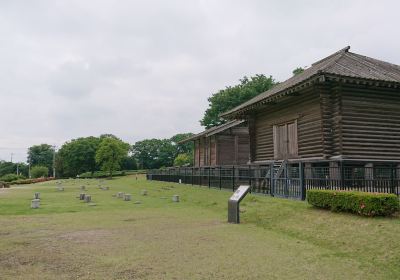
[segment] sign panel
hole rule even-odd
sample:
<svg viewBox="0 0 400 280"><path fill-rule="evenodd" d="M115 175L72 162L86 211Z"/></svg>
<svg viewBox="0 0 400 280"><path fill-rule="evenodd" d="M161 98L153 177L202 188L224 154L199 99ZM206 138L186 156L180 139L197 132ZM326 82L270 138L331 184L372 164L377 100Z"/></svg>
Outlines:
<svg viewBox="0 0 400 280"><path fill-rule="evenodd" d="M249 191L250 190L250 186L239 186L239 187L233 194L230 198L228 202L228 222L231 223L240 223L239 210L239 205L240 201L244 198Z"/></svg>
<svg viewBox="0 0 400 280"><path fill-rule="evenodd" d="M238 187L238 188L233 194L230 199L231 200L239 202L242 200L249 190L250 188L250 186L248 186L242 185Z"/></svg>

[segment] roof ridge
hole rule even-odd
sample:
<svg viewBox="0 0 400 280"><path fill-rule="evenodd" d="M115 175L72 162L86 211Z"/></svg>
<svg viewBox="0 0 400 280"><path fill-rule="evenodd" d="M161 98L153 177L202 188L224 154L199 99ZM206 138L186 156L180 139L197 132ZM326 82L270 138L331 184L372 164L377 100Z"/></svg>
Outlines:
<svg viewBox="0 0 400 280"><path fill-rule="evenodd" d="M343 54L348 52L349 51L351 47L349 46L348 46L344 48L324 58L318 61L313 63L311 66L314 66L335 56L339 54Z"/></svg>

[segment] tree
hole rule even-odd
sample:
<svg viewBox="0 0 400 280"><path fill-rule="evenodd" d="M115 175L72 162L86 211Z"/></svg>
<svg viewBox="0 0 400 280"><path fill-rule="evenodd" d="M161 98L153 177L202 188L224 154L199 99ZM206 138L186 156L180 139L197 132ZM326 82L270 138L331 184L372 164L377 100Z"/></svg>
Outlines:
<svg viewBox="0 0 400 280"><path fill-rule="evenodd" d="M300 67L298 67L292 71L293 75L294 76L295 76L303 72L304 72L304 68Z"/></svg>
<svg viewBox="0 0 400 280"><path fill-rule="evenodd" d="M268 77L262 74L258 74L249 78L246 76L239 80L241 82L234 86L229 86L215 93L208 99L209 103L209 107L206 111L200 123L207 128L220 125L225 122L218 116L221 114L237 106L270 89L276 84L274 79L270 76Z"/></svg>
<svg viewBox="0 0 400 280"><path fill-rule="evenodd" d="M121 169L124 170L137 170L137 164L136 160L133 155L129 155L122 159L121 165Z"/></svg>
<svg viewBox="0 0 400 280"><path fill-rule="evenodd" d="M174 166L190 166L192 164L193 160L193 155L191 154L178 154L174 161Z"/></svg>
<svg viewBox="0 0 400 280"><path fill-rule="evenodd" d="M39 145L35 145L29 148L28 151L28 163L32 166L38 165L45 166L50 170L52 169L53 165L53 159L54 149L51 145L45 144L41 144Z"/></svg>
<svg viewBox="0 0 400 280"><path fill-rule="evenodd" d="M138 164L141 169L153 169L163 167L168 167L173 165L173 162L176 156L176 149L171 140L169 139L147 139L140 141L136 142L132 147L132 151L133 155L136 159Z"/></svg>
<svg viewBox="0 0 400 280"><path fill-rule="evenodd" d="M126 157L129 149L129 144L125 143L121 140L110 137L105 137L101 142L95 156L96 162L98 164L101 166L102 170L107 171L110 177L112 177L112 173L120 168L121 161Z"/></svg>
<svg viewBox="0 0 400 280"><path fill-rule="evenodd" d="M194 150L193 143L194 142L190 141L185 143L179 143L179 142L188 138L194 135L193 133L179 133L181 134L177 134L170 138L170 139L175 147L176 151L175 150L176 156L179 154L188 154L193 153L193 148Z"/></svg>
<svg viewBox="0 0 400 280"><path fill-rule="evenodd" d="M0 161L0 177L1 177L7 174L17 174L17 170L18 170L18 174L22 175L25 177L29 176L28 175L28 165L24 163L15 163L3 161Z"/></svg>
<svg viewBox="0 0 400 280"><path fill-rule="evenodd" d="M49 168L46 166L40 166L38 165L31 168L31 174L32 178L48 177Z"/></svg>
<svg viewBox="0 0 400 280"><path fill-rule="evenodd" d="M100 138L91 136L87 137L74 139L62 145L56 156L56 164L57 174L63 177L66 176L74 177L79 174L86 172L93 172L99 169L95 159L96 152L98 148L101 141ZM108 137L103 137L104 140Z"/></svg>

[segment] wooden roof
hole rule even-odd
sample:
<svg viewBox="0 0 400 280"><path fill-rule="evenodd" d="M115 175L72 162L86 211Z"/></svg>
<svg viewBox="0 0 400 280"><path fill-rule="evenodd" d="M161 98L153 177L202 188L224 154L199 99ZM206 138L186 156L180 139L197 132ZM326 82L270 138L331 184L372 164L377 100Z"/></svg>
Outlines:
<svg viewBox="0 0 400 280"><path fill-rule="evenodd" d="M325 80L326 75L351 78L360 80L378 81L390 83L400 84L400 66L354 53L349 52L350 46L349 46L323 59L316 62L310 67L303 72L290 78L283 82L278 84L269 90L240 105L235 108L224 113L220 116L227 117L231 117L252 108L254 105L258 105L270 102L283 94L295 91L297 87L314 79Z"/></svg>
<svg viewBox="0 0 400 280"><path fill-rule="evenodd" d="M239 125L243 123L245 121L243 120L234 120L232 121L228 121L228 122L218 126L214 127L213 127L202 132L192 136L179 142L179 144L184 143L191 141L193 141L202 137L208 137L224 131L228 129Z"/></svg>

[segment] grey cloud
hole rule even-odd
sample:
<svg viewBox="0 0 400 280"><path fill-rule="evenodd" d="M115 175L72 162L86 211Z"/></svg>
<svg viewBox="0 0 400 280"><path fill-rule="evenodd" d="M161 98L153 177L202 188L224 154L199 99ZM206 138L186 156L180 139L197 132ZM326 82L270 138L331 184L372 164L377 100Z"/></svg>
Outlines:
<svg viewBox="0 0 400 280"><path fill-rule="evenodd" d="M43 142L60 145L66 140L81 136L113 133L130 142L152 137L169 137L175 133L202 130L198 122L207 106L207 97L227 85L236 83L241 76L262 73L273 76L278 80L286 79L294 68L307 65L349 44L356 52L400 64L397 11L400 5L397 1L369 1L367 6L362 0L338 1L263 1L259 0L243 1L180 0L160 1L73 0L67 1L40 0L36 1L5 0L0 2L0 119L0 158L8 158L11 150L22 151L31 145Z"/></svg>

